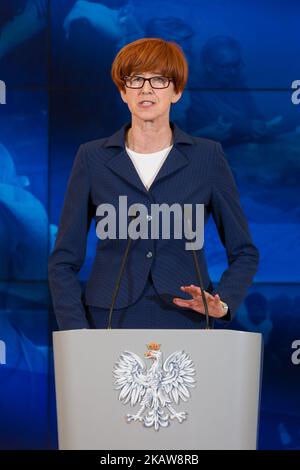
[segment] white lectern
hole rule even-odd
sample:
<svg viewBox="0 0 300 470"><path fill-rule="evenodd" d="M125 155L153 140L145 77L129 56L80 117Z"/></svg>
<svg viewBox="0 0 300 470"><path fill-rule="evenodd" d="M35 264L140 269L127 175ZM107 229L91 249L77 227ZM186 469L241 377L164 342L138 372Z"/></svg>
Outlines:
<svg viewBox="0 0 300 470"><path fill-rule="evenodd" d="M228 330L163 330L113 329L109 330L73 330L54 333L54 356L59 446L62 450L77 449L119 450L130 449L156 450L247 449L256 449L260 393L262 342L260 334ZM142 416L151 412L151 407L154 403L152 394L156 393L163 380L172 382L175 373L184 380L184 372L174 371L178 364L191 374L186 378L185 386L194 379L193 385L184 387L185 399L175 401L163 410L166 426L148 427L142 420ZM130 366L135 361L135 375L141 370L141 363L146 364L143 373L148 381L148 388L140 386L141 396L132 407L130 398L126 403L118 398L122 390L116 388L116 377L114 371L119 363L119 382L125 363L119 360L124 353ZM145 356L149 343L158 343L161 356L161 366L153 376L149 371L155 360ZM177 363L164 365L167 358L176 351L183 351L183 356L176 356ZM126 415L137 415L143 403L147 405L140 419L128 421ZM181 414L171 419L170 408ZM129 375L124 368L124 387ZM182 423L177 418L185 413ZM167 374L169 379L163 379Z"/></svg>

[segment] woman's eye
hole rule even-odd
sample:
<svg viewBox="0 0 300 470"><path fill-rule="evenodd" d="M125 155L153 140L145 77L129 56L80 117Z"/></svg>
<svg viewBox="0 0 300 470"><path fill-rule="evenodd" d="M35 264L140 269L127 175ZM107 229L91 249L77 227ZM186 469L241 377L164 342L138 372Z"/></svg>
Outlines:
<svg viewBox="0 0 300 470"><path fill-rule="evenodd" d="M132 79L131 82L134 83L140 83L144 80L140 77L136 77Z"/></svg>
<svg viewBox="0 0 300 470"><path fill-rule="evenodd" d="M166 85L166 81L168 81L163 77L154 77L152 80L153 83L154 81L154 86L159 86L157 87L161 86L162 87Z"/></svg>

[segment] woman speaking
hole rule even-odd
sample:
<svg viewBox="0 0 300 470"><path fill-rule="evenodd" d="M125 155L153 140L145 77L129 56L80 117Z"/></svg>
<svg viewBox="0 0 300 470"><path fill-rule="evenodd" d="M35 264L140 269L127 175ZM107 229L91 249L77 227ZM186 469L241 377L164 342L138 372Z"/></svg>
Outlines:
<svg viewBox="0 0 300 470"><path fill-rule="evenodd" d="M49 259L49 281L55 314L60 329L103 328L107 326L116 284L128 245L129 229L127 233L123 229L136 222L123 207L138 207L139 224L150 228L139 237L131 237L131 243L120 281L111 324L112 328L202 328L205 324L204 298L197 283L194 260L191 250L186 248L185 236L180 237L174 228L176 218L174 209L189 205L193 217L197 205L204 207L204 223L212 215L227 256L228 264L215 290L210 279L205 257L205 244L193 252L197 259L203 283L209 317L226 322L231 319L244 297L257 269L258 252L252 241L247 222L242 210L236 185L220 144L211 140L190 135L182 131L169 117L171 105L180 100L188 77L188 65L182 50L176 43L157 38L143 38L126 45L117 54L112 65L111 76L131 114L131 121L111 136L86 143L79 147L67 186L55 247ZM77 275L85 259L87 236L93 218L98 239L92 270L83 293ZM157 230L151 228L154 206L161 209L161 219L168 213L174 224L172 235L166 237L162 229L165 219Z"/></svg>

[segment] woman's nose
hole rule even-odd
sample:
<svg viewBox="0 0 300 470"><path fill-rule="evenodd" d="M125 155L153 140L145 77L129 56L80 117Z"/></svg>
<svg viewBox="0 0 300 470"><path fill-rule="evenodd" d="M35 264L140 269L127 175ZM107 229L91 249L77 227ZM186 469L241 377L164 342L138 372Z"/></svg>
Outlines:
<svg viewBox="0 0 300 470"><path fill-rule="evenodd" d="M143 88L142 86L142 90L151 90L152 92L152 88L149 80L145 80L144 83Z"/></svg>

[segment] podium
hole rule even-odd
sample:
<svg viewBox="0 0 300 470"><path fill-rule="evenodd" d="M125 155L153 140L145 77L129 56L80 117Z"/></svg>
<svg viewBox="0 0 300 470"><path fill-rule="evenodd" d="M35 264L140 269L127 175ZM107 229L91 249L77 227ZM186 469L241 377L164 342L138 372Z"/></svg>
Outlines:
<svg viewBox="0 0 300 470"><path fill-rule="evenodd" d="M260 396L262 344L261 334L227 330L191 330L133 329L91 330L87 329L53 332L55 378L59 446L61 450L77 449L82 450L133 450L138 449L151 450L256 449ZM163 389L165 398L168 391L166 381L172 389L169 407L160 408L165 426L146 425L143 417L152 413L155 402L152 395ZM148 385L140 386L141 398L125 402L119 398L121 391L126 396L124 386L129 387L128 378L141 372L144 362L143 377L147 377ZM150 349L155 350L159 348L161 364L156 363L156 375L148 371L157 359L148 357ZM172 382L175 373L185 385L179 398L176 404L176 383ZM138 415L146 395L149 399L144 412ZM141 419L128 419L127 415L135 416ZM130 376L128 370L131 366L135 369ZM171 409L177 413L171 420ZM172 359L166 361L173 354Z"/></svg>

